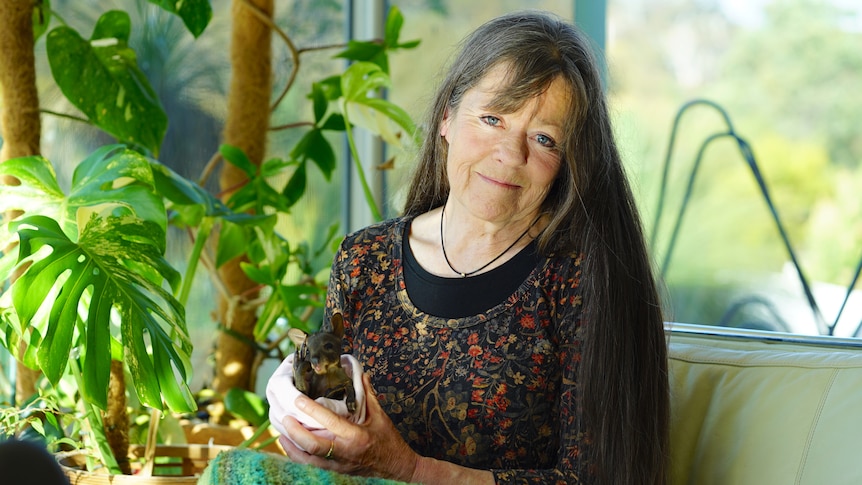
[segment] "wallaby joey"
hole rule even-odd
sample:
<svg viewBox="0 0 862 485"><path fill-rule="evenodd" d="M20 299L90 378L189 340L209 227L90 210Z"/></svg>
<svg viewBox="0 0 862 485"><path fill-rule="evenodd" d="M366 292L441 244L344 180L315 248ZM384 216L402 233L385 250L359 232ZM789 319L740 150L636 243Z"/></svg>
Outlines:
<svg viewBox="0 0 862 485"><path fill-rule="evenodd" d="M324 321L320 329L310 335L300 329L293 328L288 331L288 336L297 348L294 360L294 382L297 389L313 399L324 397L340 400L346 396L347 410L352 413L356 411L356 398L352 380L347 374L341 364L341 347L344 329L342 315L336 312L329 322Z"/></svg>

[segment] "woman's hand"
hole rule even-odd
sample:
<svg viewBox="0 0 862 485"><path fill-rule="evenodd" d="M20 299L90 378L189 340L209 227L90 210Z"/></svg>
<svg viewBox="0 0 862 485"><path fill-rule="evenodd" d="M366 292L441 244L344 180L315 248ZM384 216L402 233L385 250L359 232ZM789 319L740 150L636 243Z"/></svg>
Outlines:
<svg viewBox="0 0 862 485"><path fill-rule="evenodd" d="M411 482L420 457L404 441L389 418L381 408L367 374L362 376L367 402L366 420L362 425L353 424L303 395L296 399L296 406L326 428L335 438L329 439L310 432L292 417L285 417L282 423L290 439L280 438L281 443L291 460L347 474L378 477ZM291 439L302 448L295 446Z"/></svg>

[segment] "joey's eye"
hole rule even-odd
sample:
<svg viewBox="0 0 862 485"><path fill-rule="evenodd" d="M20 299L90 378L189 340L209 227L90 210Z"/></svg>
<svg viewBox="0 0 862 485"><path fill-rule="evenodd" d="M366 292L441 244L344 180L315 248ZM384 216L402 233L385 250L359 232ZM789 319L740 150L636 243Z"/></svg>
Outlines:
<svg viewBox="0 0 862 485"><path fill-rule="evenodd" d="M546 147L551 148L555 147L556 145L555 141L546 135L542 134L540 134L536 136L536 141L538 142L542 145Z"/></svg>
<svg viewBox="0 0 862 485"><path fill-rule="evenodd" d="M494 116L490 115L486 115L479 118L485 123L491 126L498 126L500 123L500 119Z"/></svg>

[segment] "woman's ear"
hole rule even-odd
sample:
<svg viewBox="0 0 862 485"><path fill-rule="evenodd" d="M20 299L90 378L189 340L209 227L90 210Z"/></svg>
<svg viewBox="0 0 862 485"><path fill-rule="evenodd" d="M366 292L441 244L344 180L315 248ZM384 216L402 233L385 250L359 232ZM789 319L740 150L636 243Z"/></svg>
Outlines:
<svg viewBox="0 0 862 485"><path fill-rule="evenodd" d="M439 133L441 137L446 138L447 134L448 134L449 124L451 120L450 117L450 111L448 107L447 107L444 112L443 118L440 124L439 129Z"/></svg>

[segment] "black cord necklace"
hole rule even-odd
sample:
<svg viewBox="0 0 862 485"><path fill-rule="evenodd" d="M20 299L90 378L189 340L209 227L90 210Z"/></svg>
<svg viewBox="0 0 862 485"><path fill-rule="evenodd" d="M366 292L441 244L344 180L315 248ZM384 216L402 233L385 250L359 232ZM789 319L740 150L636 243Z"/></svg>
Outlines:
<svg viewBox="0 0 862 485"><path fill-rule="evenodd" d="M486 264L475 270L468 272L460 272L454 268L448 258L445 247L443 232L443 218L445 211L445 202L441 210L440 231L441 246L444 258L449 268L454 272L464 278L477 273L483 270L499 259L515 246L532 228L537 223L541 216L540 214L521 235L508 247L501 253Z"/></svg>

